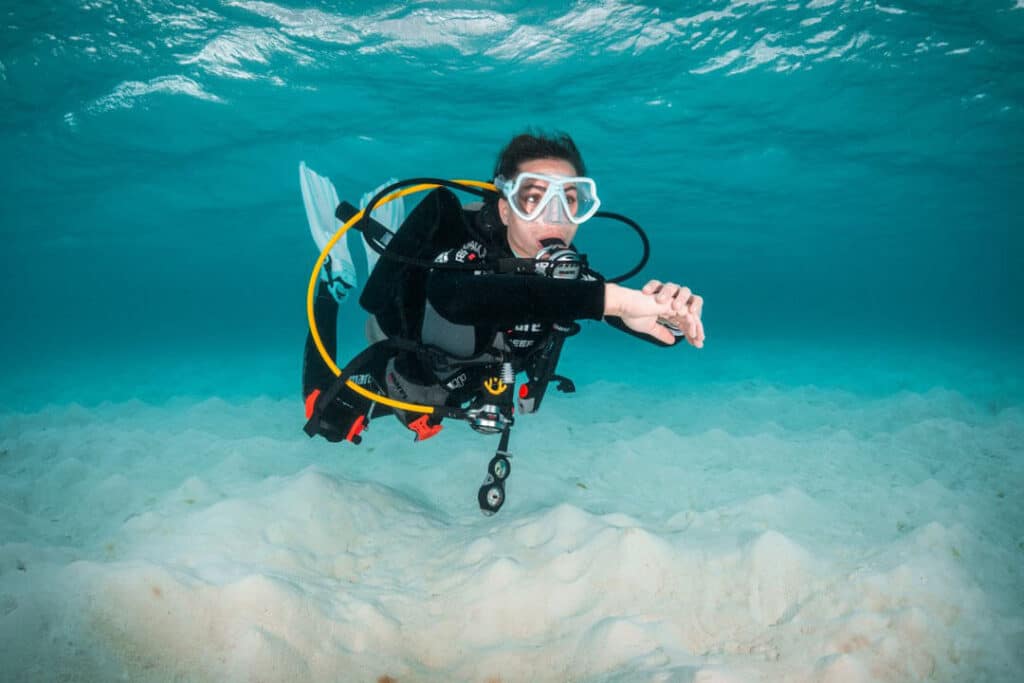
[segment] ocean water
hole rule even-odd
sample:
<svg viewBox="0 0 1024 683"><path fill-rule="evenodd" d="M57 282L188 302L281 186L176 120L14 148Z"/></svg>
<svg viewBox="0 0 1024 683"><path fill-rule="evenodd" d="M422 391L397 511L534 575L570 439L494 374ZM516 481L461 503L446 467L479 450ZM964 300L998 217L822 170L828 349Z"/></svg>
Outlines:
<svg viewBox="0 0 1024 683"><path fill-rule="evenodd" d="M1024 220L1024 4L1019 0L931 3L836 0L679 2L313 2L87 0L0 5L0 226L5 248L0 280L0 679L8 680L1015 681L1024 663L1024 384ZM302 159L352 201L391 177L489 178L498 149L526 127L568 131L577 141L607 209L631 216L647 229L654 251L642 276L683 282L705 298L706 348L654 349L593 322L569 343L559 370L577 381L577 395L549 395L541 413L516 423L508 504L492 519L476 510L475 492L496 443L457 424L416 446L398 424L375 423L360 448L306 440L299 391L306 288L315 257L297 182ZM635 234L597 219L581 227L576 243L606 275L626 271L640 254ZM342 357L361 348L361 312L350 302L341 315Z"/></svg>

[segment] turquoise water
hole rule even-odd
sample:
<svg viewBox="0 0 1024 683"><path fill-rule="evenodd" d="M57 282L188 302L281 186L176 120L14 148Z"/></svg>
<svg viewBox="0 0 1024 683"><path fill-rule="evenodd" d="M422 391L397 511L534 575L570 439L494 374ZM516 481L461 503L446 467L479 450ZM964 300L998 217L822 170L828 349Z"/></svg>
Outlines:
<svg viewBox="0 0 1024 683"><path fill-rule="evenodd" d="M1022 180L1024 153L1024 0L965 2L591 2L298 2L117 0L12 4L0 5L0 229L5 249L0 283L0 660L17 680L388 680L1015 681L1024 662L1024 507L1024 410ZM302 159L353 201L388 178L430 175L486 179L501 145L528 125L571 132L608 208L646 226L654 251L644 276L681 281L705 297L706 348L658 349L591 322L567 346L558 370L581 388L573 397L550 393L540 414L517 419L508 503L496 517L481 517L474 495L496 443L456 423L422 446L391 420L376 421L360 449L305 438L299 394L306 288L315 256L296 173ZM577 244L608 275L626 270L640 251L634 235L613 222L583 226ZM360 348L363 316L349 303L341 315L342 357Z"/></svg>
<svg viewBox="0 0 1024 683"><path fill-rule="evenodd" d="M102 377L132 367L113 392L127 398L136 384L177 381L155 369L179 359L201 363L215 350L227 394L292 392L304 324L303 293L313 257L295 177L300 158L331 179L350 200L390 176L487 177L499 146L527 125L567 130L575 137L610 209L631 215L648 229L655 250L645 276L680 280L706 297L707 360L752 352L766 339L798 351L869 344L881 352L896 345L943 354L943 348L1013 351L1022 329L1021 162L1024 144L1024 12L1013 1L942 3L804 2L624 3L399 3L95 2L9 3L2 11L0 193L4 242L3 307L7 402L26 402L36 389L58 399L67 373L103 365ZM622 272L637 251L634 237L614 223L593 222L579 241L606 272ZM254 355L292 375L276 384L250 378ZM76 391L84 398L94 381L82 378Z"/></svg>

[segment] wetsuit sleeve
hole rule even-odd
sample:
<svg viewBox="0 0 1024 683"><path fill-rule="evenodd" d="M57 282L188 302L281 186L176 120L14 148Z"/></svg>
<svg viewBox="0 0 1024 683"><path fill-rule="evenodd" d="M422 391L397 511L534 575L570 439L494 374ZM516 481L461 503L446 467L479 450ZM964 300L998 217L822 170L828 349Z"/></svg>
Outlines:
<svg viewBox="0 0 1024 683"><path fill-rule="evenodd" d="M427 298L436 311L453 323L469 325L489 324L502 326L519 324L525 320L542 323L564 322L583 319L601 320L604 307L604 283L597 281L559 280L531 275L491 274L478 274L456 271L433 270L427 278Z"/></svg>

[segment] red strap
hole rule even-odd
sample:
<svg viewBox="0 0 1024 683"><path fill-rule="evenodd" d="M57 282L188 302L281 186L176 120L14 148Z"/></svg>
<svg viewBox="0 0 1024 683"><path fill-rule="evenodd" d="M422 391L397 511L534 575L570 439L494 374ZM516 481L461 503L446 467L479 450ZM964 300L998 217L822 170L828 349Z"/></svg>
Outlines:
<svg viewBox="0 0 1024 683"><path fill-rule="evenodd" d="M322 391L319 389L315 389L305 398L305 410L306 418L309 419L312 417L316 401Z"/></svg>
<svg viewBox="0 0 1024 683"><path fill-rule="evenodd" d="M440 432L443 427L441 424L431 425L428 421L428 414L423 414L422 416L407 424L408 428L417 433L416 441L421 441L429 438Z"/></svg>

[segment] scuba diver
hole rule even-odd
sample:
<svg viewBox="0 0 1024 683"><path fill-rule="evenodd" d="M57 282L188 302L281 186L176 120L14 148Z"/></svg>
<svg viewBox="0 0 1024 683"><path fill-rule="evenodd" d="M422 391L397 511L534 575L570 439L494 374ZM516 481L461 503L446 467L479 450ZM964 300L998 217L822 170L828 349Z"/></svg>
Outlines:
<svg viewBox="0 0 1024 683"><path fill-rule="evenodd" d="M650 247L641 228L619 214L599 213L600 200L575 143L564 133L552 136L528 133L515 136L498 156L492 183L417 179L390 184L365 201L363 211L339 201L331 183L300 164L300 178L311 228L322 252L310 282L306 308L311 322L302 366L307 435L359 444L371 420L392 414L421 441L440 432L444 418L464 420L477 432L502 435L477 496L484 514L498 512L505 500L505 483L510 471L509 437L517 406L520 415L537 411L551 380L563 392L575 391L572 381L555 373L565 339L580 331L579 319L603 320L630 335L667 347L683 339L696 348L703 347L702 298L676 283L651 280L637 290L616 283L636 274L645 265ZM638 231L644 246L644 260L628 274L609 280L600 275L572 245L579 226L596 216L620 220ZM338 306L355 287L355 270L341 234L351 226L361 231L370 273L358 302L370 314L365 328L370 345L342 368L335 366ZM402 195L427 189L432 191L405 217ZM450 188L478 194L484 201L464 206ZM516 376L522 372L527 380L515 390Z"/></svg>

